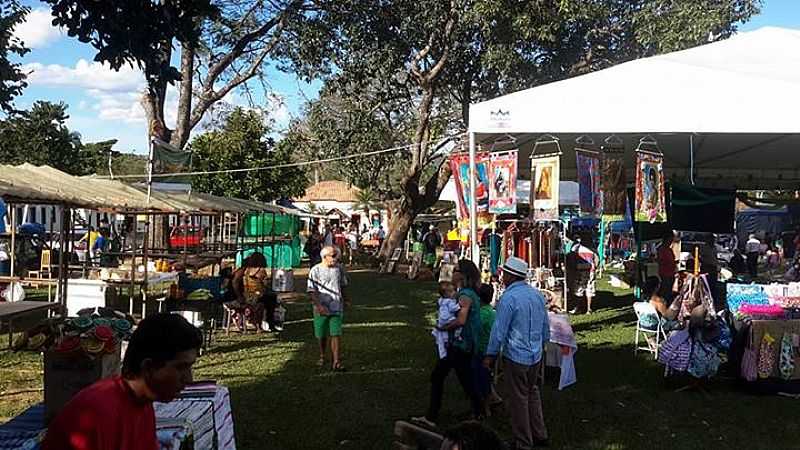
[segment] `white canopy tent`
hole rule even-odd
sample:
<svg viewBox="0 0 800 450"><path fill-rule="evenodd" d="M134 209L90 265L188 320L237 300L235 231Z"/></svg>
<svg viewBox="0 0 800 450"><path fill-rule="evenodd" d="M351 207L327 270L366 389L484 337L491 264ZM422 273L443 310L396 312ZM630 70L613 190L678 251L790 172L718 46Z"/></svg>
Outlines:
<svg viewBox="0 0 800 450"><path fill-rule="evenodd" d="M625 141L626 163L632 179L636 145L645 134L654 137L664 154L666 177L690 181L704 186L746 189L798 188L800 182L800 73L800 30L767 27L691 49L637 60L585 75L524 90L470 106L469 117L470 155L480 145L498 150L520 148L520 176L528 175L530 167L529 157L539 136L548 133L559 138L562 150L561 179L575 179L574 141L580 136L587 135L599 146L612 134ZM471 228L475 239L476 227L474 219Z"/></svg>

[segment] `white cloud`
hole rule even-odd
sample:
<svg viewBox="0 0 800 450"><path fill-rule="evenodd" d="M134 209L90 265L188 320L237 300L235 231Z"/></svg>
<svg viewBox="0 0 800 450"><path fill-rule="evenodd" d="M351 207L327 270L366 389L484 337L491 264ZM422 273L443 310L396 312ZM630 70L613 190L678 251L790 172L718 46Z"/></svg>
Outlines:
<svg viewBox="0 0 800 450"><path fill-rule="evenodd" d="M33 49L44 48L57 41L65 35L64 31L59 28L52 25L52 16L49 10L45 8L38 8L30 11L23 22L17 25L14 30L14 35L23 41L26 47Z"/></svg>
<svg viewBox="0 0 800 450"><path fill-rule="evenodd" d="M89 62L84 59L79 59L73 68L57 64L45 65L38 63L25 64L23 70L31 72L27 79L30 85L57 87L75 87L114 92L128 92L142 89L145 84L143 75L140 71L129 66L123 66L118 71L112 69L107 65L96 62Z"/></svg>

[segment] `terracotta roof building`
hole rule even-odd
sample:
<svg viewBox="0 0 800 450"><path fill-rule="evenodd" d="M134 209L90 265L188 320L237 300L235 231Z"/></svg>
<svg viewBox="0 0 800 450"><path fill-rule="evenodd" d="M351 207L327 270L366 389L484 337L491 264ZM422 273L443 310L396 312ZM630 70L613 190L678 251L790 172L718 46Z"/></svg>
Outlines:
<svg viewBox="0 0 800 450"><path fill-rule="evenodd" d="M294 200L296 202L314 202L325 201L348 202L357 202L357 196L359 189L350 185L346 182L335 180L322 181L307 188L305 195Z"/></svg>

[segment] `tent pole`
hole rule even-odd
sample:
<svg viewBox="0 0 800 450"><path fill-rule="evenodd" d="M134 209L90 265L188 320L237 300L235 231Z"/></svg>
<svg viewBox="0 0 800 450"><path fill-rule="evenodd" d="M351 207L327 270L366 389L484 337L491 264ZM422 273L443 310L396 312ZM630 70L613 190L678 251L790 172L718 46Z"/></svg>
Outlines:
<svg viewBox="0 0 800 450"><path fill-rule="evenodd" d="M470 233L469 237L470 249L470 255L473 262L480 268L479 253L477 243L477 214L476 191L476 166L475 133L470 131L469 136L469 190L470 194L469 197L470 201L469 208L469 221Z"/></svg>
<svg viewBox="0 0 800 450"><path fill-rule="evenodd" d="M148 135L149 139L149 151L147 169L147 198L146 203L149 205L151 197L152 185L153 166L154 150L154 145L152 137ZM149 215L148 218L149 221Z"/></svg>
<svg viewBox="0 0 800 450"><path fill-rule="evenodd" d="M690 153L690 170L689 174L690 184L694 185L694 151L693 138L693 134L690 133L689 137Z"/></svg>
<svg viewBox="0 0 800 450"><path fill-rule="evenodd" d="M11 232L11 239L10 262L10 270L9 275L13 278L15 273L16 245L16 204L9 203L10 208Z"/></svg>

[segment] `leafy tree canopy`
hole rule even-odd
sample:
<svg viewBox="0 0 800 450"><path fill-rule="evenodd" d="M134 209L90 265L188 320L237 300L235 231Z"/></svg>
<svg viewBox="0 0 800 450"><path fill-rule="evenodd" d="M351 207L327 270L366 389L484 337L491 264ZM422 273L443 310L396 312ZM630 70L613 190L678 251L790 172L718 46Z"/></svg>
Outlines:
<svg viewBox="0 0 800 450"><path fill-rule="evenodd" d="M263 167L291 163L291 156L296 144L290 139L285 139L276 144L269 135L271 131L265 123L263 115L257 111L236 108L227 116L219 129L207 132L197 137L189 144L193 153L193 169L197 171L211 171ZM301 196L304 192L307 181L303 171L296 167L275 169L204 175L194 177L192 186L200 191L218 195L265 201L270 201L285 197Z"/></svg>
<svg viewBox="0 0 800 450"><path fill-rule="evenodd" d="M20 58L30 51L19 39L13 36L14 27L24 21L25 16L29 12L29 8L20 4L18 0L0 0L0 109L9 112L14 112L13 101L14 97L18 96L27 85L25 73L21 69L20 64L10 61L14 54Z"/></svg>
<svg viewBox="0 0 800 450"><path fill-rule="evenodd" d="M17 113L0 122L0 160L7 164L20 164L26 162L37 165L47 165L74 175L83 175L92 174L107 158L108 151L115 141L84 145L78 132L69 130L65 123L68 118L67 104L36 101L30 110Z"/></svg>

